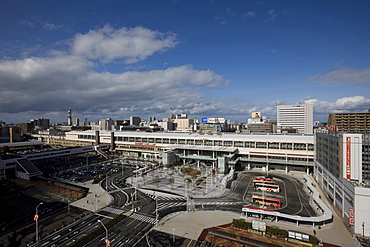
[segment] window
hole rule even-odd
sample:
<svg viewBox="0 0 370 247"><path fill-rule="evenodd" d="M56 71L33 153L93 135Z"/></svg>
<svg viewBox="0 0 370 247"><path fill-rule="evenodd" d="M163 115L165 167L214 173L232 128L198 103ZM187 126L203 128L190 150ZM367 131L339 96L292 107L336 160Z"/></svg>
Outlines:
<svg viewBox="0 0 370 247"><path fill-rule="evenodd" d="M244 147L244 142L240 141L235 141L234 146L237 147Z"/></svg>
<svg viewBox="0 0 370 247"><path fill-rule="evenodd" d="M163 143L162 140L162 138L156 138L155 141L157 143Z"/></svg>
<svg viewBox="0 0 370 247"><path fill-rule="evenodd" d="M182 144L182 145L186 144L185 139L179 139L178 142L178 144Z"/></svg>
<svg viewBox="0 0 370 247"><path fill-rule="evenodd" d="M218 140L215 140L214 143L215 146L222 146L222 141Z"/></svg>
<svg viewBox="0 0 370 247"><path fill-rule="evenodd" d="M245 147L250 148L255 148L255 142L245 142Z"/></svg>
<svg viewBox="0 0 370 247"><path fill-rule="evenodd" d="M292 148L292 143L281 143L281 149L291 150Z"/></svg>
<svg viewBox="0 0 370 247"><path fill-rule="evenodd" d="M294 143L294 150L306 150L306 144L304 143Z"/></svg>
<svg viewBox="0 0 370 247"><path fill-rule="evenodd" d="M186 143L187 141L187 145L194 145L194 139L187 139Z"/></svg>
<svg viewBox="0 0 370 247"><path fill-rule="evenodd" d="M205 146L212 146L213 145L213 141L211 140L205 140L204 143Z"/></svg>
<svg viewBox="0 0 370 247"><path fill-rule="evenodd" d="M231 141L224 141L224 146L227 147L231 147L233 144L233 142Z"/></svg>
<svg viewBox="0 0 370 247"><path fill-rule="evenodd" d="M195 139L195 145L203 145L203 140L201 140L197 139L196 141Z"/></svg>
<svg viewBox="0 0 370 247"><path fill-rule="evenodd" d="M275 142L271 142L273 143L268 143L268 148L271 149L279 149L279 143Z"/></svg>
<svg viewBox="0 0 370 247"><path fill-rule="evenodd" d="M259 148L266 148L267 147L267 143L265 142L256 142L256 147Z"/></svg>

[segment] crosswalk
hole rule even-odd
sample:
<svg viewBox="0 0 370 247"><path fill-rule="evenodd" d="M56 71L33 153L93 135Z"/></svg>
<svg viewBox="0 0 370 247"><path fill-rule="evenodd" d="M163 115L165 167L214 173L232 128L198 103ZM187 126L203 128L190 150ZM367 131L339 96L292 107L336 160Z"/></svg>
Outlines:
<svg viewBox="0 0 370 247"><path fill-rule="evenodd" d="M145 195L153 199L154 200L155 200L157 196L157 200L160 201L182 201L187 200L183 197L167 196L158 196L154 194L145 193Z"/></svg>
<svg viewBox="0 0 370 247"><path fill-rule="evenodd" d="M126 211L119 209L110 207L106 207L104 208L100 211L104 211L114 214L119 215L125 212Z"/></svg>
<svg viewBox="0 0 370 247"><path fill-rule="evenodd" d="M168 202L158 203L158 210L162 210L163 209L175 207L182 206L186 206L186 201L182 201L184 202Z"/></svg>
<svg viewBox="0 0 370 247"><path fill-rule="evenodd" d="M154 225L158 223L158 220L157 220L153 217L137 213L134 213L129 216L129 218L130 218L144 222L149 223Z"/></svg>

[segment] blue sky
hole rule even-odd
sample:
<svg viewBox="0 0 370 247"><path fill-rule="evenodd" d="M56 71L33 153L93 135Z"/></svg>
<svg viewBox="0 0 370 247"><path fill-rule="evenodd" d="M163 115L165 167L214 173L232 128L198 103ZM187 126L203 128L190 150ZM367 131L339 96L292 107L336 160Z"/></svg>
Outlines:
<svg viewBox="0 0 370 247"><path fill-rule="evenodd" d="M145 0L119 1L49 1L1 1L0 21L0 120L10 123L28 122L31 118L48 117L52 123L66 121L67 109L71 107L74 118L87 119L92 122L104 118L122 119L131 116L139 116L145 119L149 116L168 117L170 107L175 114L185 113L194 118L219 117L246 122L253 111L260 111L262 115L276 120L276 104L314 103L314 120L325 121L330 112L366 112L370 107L370 26L370 1L269 1L265 0L247 1L196 0L159 1Z"/></svg>

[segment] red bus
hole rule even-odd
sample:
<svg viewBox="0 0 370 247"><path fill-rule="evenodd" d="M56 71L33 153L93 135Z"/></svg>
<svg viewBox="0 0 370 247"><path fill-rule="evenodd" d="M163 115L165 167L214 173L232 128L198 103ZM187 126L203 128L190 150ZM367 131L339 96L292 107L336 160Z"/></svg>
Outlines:
<svg viewBox="0 0 370 247"><path fill-rule="evenodd" d="M276 208L281 207L281 201L280 199L268 197L256 195L252 195L252 202L255 203L262 205L275 207Z"/></svg>
<svg viewBox="0 0 370 247"><path fill-rule="evenodd" d="M279 193L280 191L279 185L264 183L255 183L254 185L254 189L264 191L270 192Z"/></svg>

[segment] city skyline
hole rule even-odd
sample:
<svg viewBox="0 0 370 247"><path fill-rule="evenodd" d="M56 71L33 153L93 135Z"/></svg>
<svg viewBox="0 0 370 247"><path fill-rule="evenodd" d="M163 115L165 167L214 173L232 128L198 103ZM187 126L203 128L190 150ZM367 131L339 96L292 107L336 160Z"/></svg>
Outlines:
<svg viewBox="0 0 370 247"><path fill-rule="evenodd" d="M3 2L2 35L0 39L0 120L10 123L27 122L31 119L44 117L59 123L67 121L67 108L73 109L73 117L93 121L106 118L121 119L131 116L138 116L144 119L153 115L160 119L168 116L171 107L174 114L186 113L190 118L222 117L235 121L246 122L253 111L276 120L276 106L285 104L312 103L314 107L314 120L326 122L329 113L346 112L366 112L370 107L370 53L368 27L370 17L367 13L370 3L362 1L349 2L327 1L300 2L286 1L273 2L269 1L176 1L131 1L109 2L94 1L60 2L40 1L33 3L27 1Z"/></svg>

